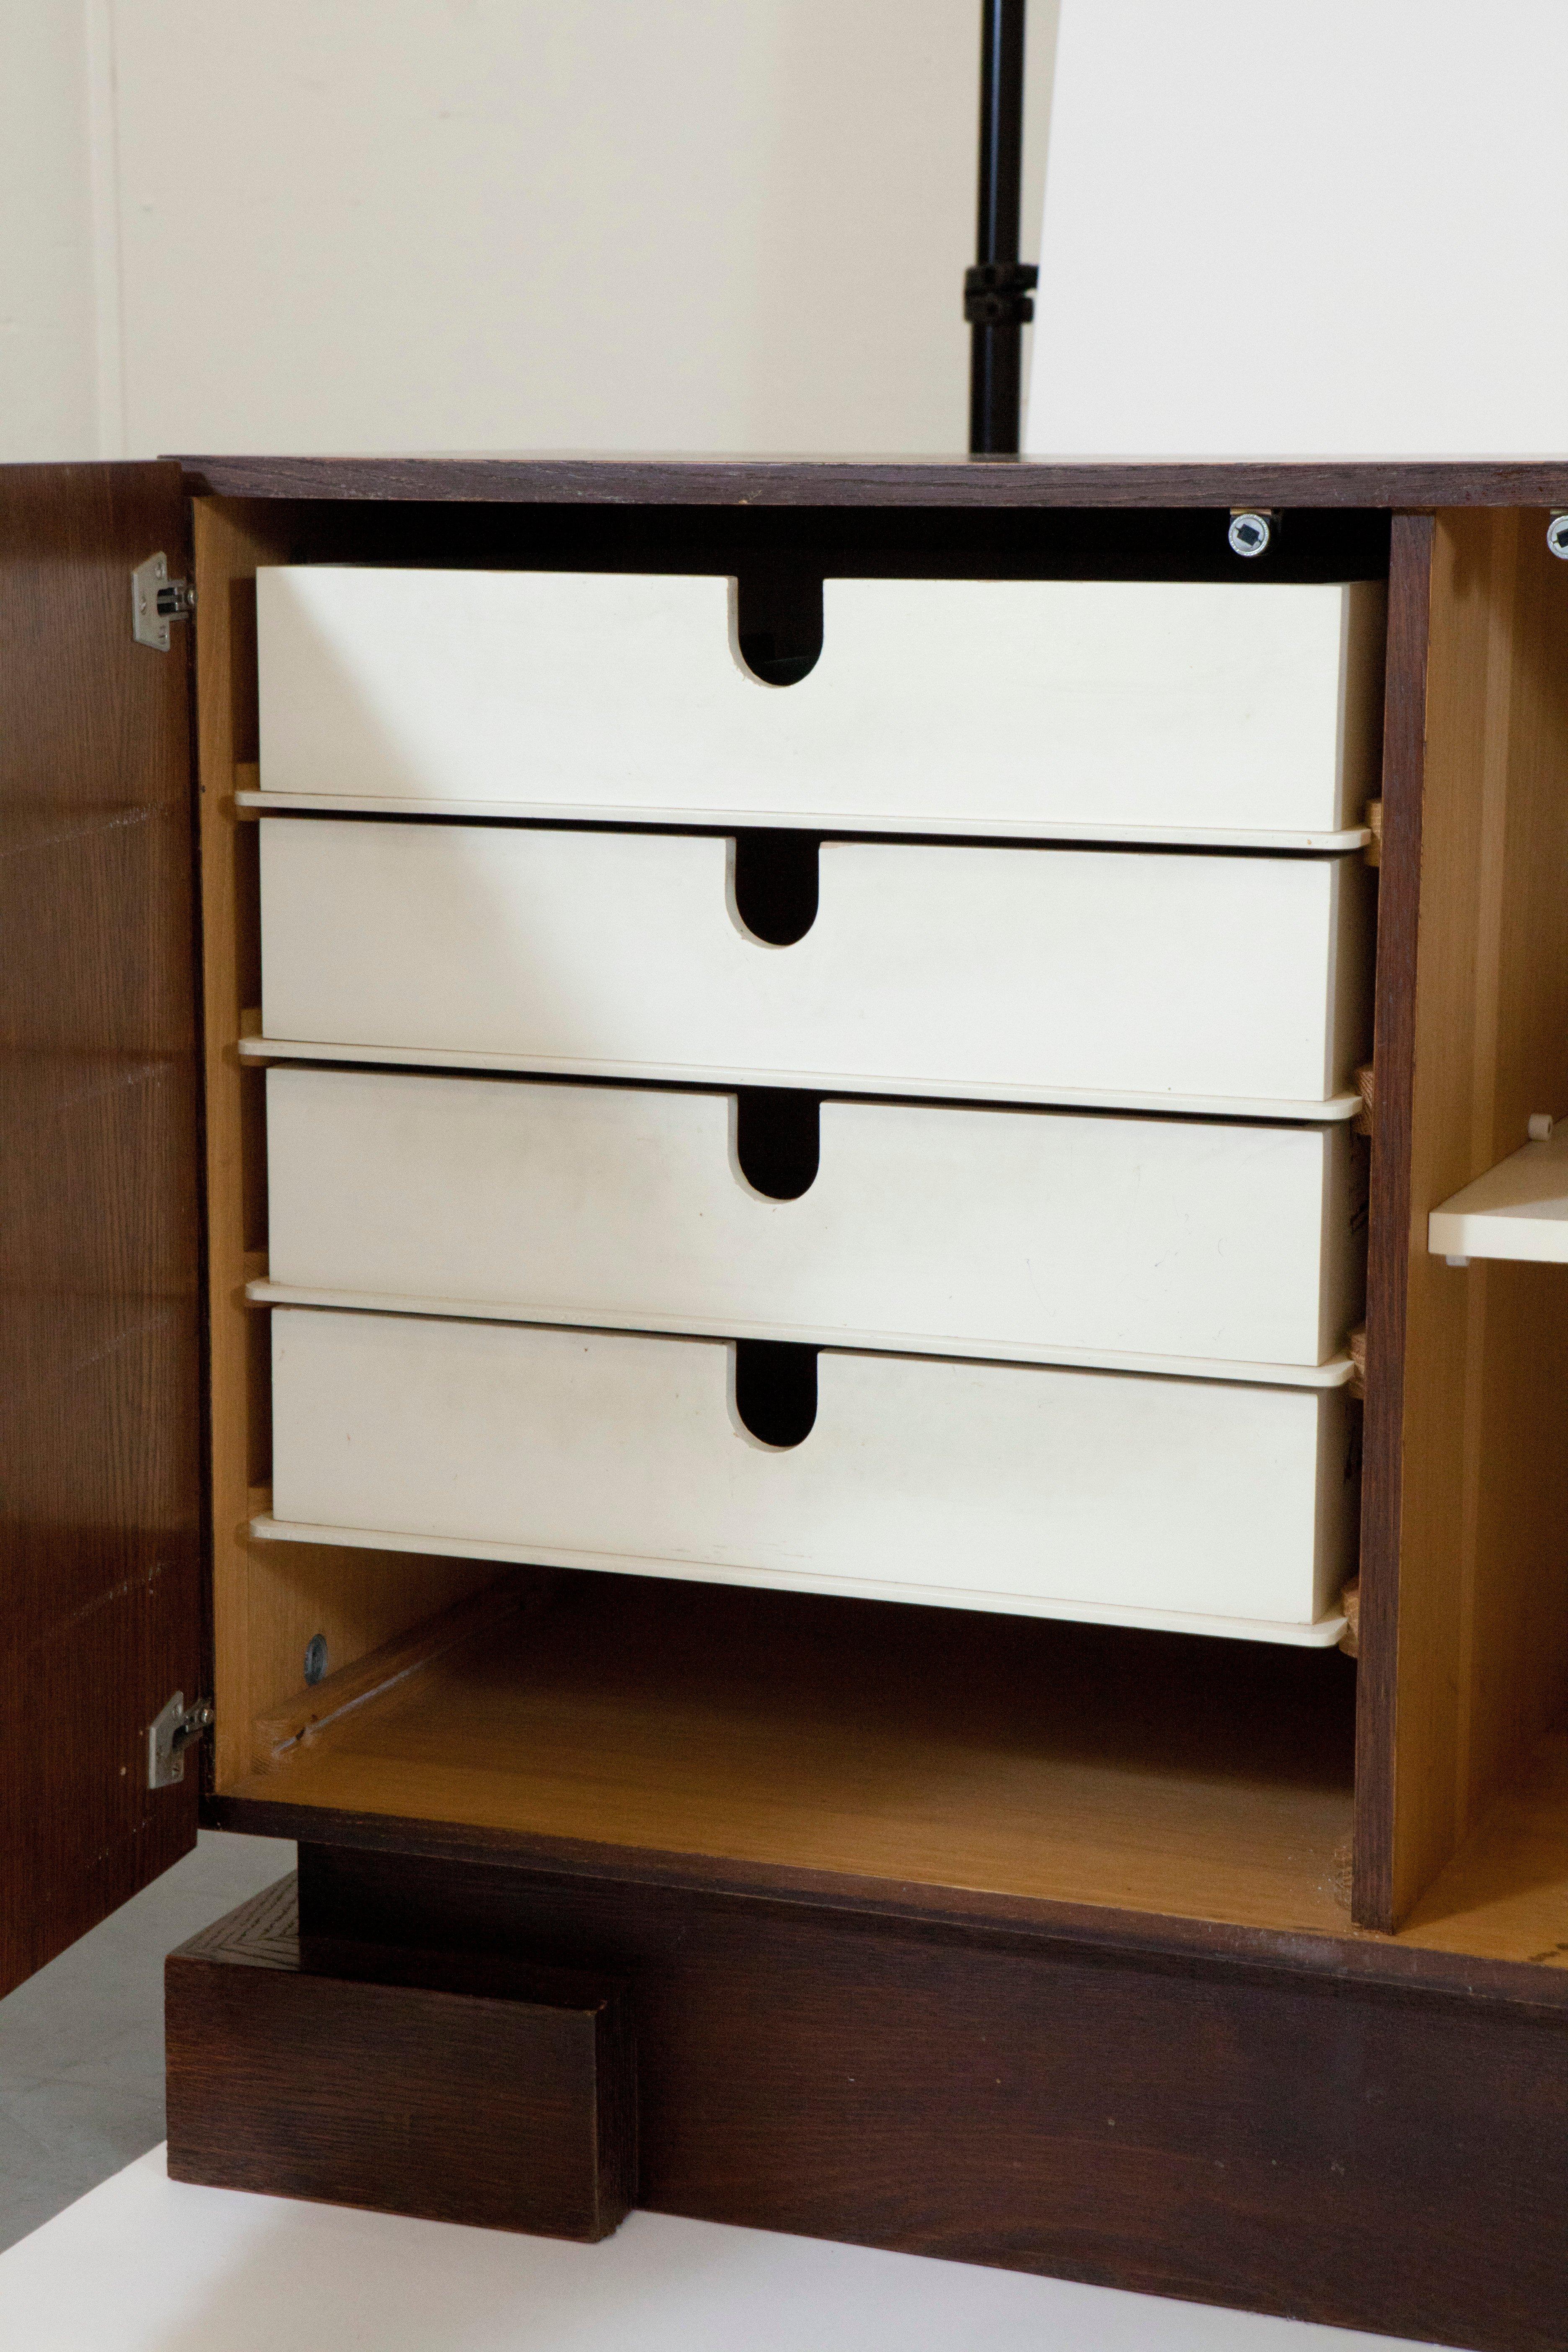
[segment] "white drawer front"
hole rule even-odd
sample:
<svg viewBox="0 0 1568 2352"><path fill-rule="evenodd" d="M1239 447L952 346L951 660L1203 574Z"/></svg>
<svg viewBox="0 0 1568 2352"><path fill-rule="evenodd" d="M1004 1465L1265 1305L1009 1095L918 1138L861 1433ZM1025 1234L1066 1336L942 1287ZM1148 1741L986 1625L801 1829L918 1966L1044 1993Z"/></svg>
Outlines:
<svg viewBox="0 0 1568 2352"><path fill-rule="evenodd" d="M723 838L333 820L262 820L263 1026L271 1042L493 1058L510 1066L630 1075L819 1079L833 1087L1310 1112L1344 1090L1368 1047L1365 871L1359 860L826 842L820 851L820 907L808 932L787 948L757 941L734 914Z"/></svg>
<svg viewBox="0 0 1568 2352"><path fill-rule="evenodd" d="M821 657L795 686L763 687L731 650L729 583L718 578L300 568L265 570L258 575L262 785L265 792L531 810L947 831L1321 835L1359 823L1377 762L1384 600L1382 585L828 580Z"/></svg>
<svg viewBox="0 0 1568 2352"><path fill-rule="evenodd" d="M857 1101L822 1103L818 1172L798 1198L767 1198L741 1172L734 1096L558 1083L276 1068L268 1073L269 1277L281 1287L532 1319L899 1345L940 1352L1177 1356L1314 1367L1337 1351L1360 1308L1362 1277L1350 1135L1344 1127L1274 1128Z"/></svg>
<svg viewBox="0 0 1568 2352"><path fill-rule="evenodd" d="M274 1313L275 1517L285 1523L503 1547L548 1561L760 1577L805 1588L870 1591L1033 1611L1131 1609L1300 1628L1326 1616L1344 1570L1349 1503L1343 1394L892 1356L822 1353L816 1423L798 1446L764 1447L740 1425L732 1402L733 1349L721 1342L280 1308Z"/></svg>

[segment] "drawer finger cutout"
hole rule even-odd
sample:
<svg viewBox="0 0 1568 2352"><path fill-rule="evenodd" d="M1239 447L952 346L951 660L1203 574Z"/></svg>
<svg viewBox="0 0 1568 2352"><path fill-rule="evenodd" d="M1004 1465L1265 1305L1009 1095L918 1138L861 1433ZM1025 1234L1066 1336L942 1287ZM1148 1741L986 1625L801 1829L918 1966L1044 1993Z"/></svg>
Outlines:
<svg viewBox="0 0 1568 2352"><path fill-rule="evenodd" d="M630 1076L821 1082L833 1090L910 1092L1320 1117L1352 1113L1351 1071L1369 1050L1370 876L1359 859L833 842L795 845L787 835L716 836L275 818L260 823L265 1041L319 1052Z"/></svg>
<svg viewBox="0 0 1568 2352"><path fill-rule="evenodd" d="M1334 1639L1354 1496L1345 1393L1016 1366L281 1307L273 1319L274 1516L257 1529L585 1567L605 1567L1053 1614L1124 1617L1299 1640Z"/></svg>
<svg viewBox="0 0 1568 2352"><path fill-rule="evenodd" d="M275 1068L268 1073L269 1280L261 1297L303 1291L340 1301L561 1321L1028 1357L1177 1357L1301 1370L1327 1365L1362 1309L1364 1152L1343 1126L1280 1128L816 1097L775 1090L742 1095L387 1072Z"/></svg>
<svg viewBox="0 0 1568 2352"><path fill-rule="evenodd" d="M829 579L823 586L820 640L814 614L757 607L766 642L821 651L804 677L770 684L746 665L745 649L776 679L747 629L747 604L724 578L281 567L258 574L262 793L367 804L888 829L1314 841L1359 825L1378 765L1385 596L1383 584Z"/></svg>

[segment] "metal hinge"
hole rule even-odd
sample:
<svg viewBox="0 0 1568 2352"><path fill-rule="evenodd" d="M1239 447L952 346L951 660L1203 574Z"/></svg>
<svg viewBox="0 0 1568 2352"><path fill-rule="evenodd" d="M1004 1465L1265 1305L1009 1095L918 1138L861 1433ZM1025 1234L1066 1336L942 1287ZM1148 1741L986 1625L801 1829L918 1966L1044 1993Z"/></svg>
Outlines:
<svg viewBox="0 0 1568 2352"><path fill-rule="evenodd" d="M216 1717L212 1701L202 1699L186 1708L183 1691L176 1691L148 1728L148 1787L153 1790L177 1784L184 1779L184 1749L212 1726Z"/></svg>
<svg viewBox="0 0 1568 2352"><path fill-rule="evenodd" d="M195 588L183 580L169 579L166 555L159 551L141 564L132 572L133 639L137 643L166 653L171 647L171 622L190 617L195 604Z"/></svg>

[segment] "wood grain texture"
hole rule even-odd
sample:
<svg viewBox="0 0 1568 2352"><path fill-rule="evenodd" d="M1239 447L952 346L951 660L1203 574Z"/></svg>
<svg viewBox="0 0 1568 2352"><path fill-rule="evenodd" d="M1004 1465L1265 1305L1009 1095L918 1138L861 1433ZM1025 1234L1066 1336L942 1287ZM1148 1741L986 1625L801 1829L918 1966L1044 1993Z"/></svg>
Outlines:
<svg viewBox="0 0 1568 2352"><path fill-rule="evenodd" d="M334 1853L547 1872L574 1885L620 1884L684 1894L738 1895L791 1906L803 1903L889 1922L920 1933L953 1928L985 1938L997 1934L1072 1950L1083 1946L1174 1964L1224 1960L1346 1986L1439 1993L1534 2014L1568 2016L1568 1955L1517 1918L1516 1836L1500 1848L1479 1832L1449 1869L1479 1894L1480 1953L1464 1950L1473 1919L1445 1916L1428 1936L1426 1916L1448 1872L1421 1904L1419 1917L1394 1937L1350 1927L1341 1935L1255 1927L1087 1903L856 1876L852 1874L567 1840L524 1840L507 1831L226 1797L213 1801L214 1825L247 1833L294 1839L304 1848L329 1839ZM1552 1937L1561 1937L1567 1880L1550 1740L1525 1797L1494 1810L1516 1827L1525 1817L1543 1842L1537 1853Z"/></svg>
<svg viewBox="0 0 1568 2352"><path fill-rule="evenodd" d="M303 1654L313 1636L323 1637L334 1667L342 1667L495 1578L491 1566L305 1546L299 1559L279 1559L284 1546L257 1546L247 1535L254 1487L270 1475L268 1317L246 1307L243 1286L264 1258L267 1239L264 1077L240 1065L237 1050L243 1011L258 1001L260 978L256 826L238 822L233 801L236 765L257 760L258 740L254 574L258 562L289 561L301 549L300 519L289 509L201 503L195 510L200 845L205 1106L207 1290L216 1785L252 1768L256 1719L304 1693Z"/></svg>
<svg viewBox="0 0 1568 2352"><path fill-rule="evenodd" d="M1386 1930L1394 1927L1394 1757L1397 1650L1405 1307L1410 1249L1410 1123L1414 1060L1416 929L1420 887L1427 663L1434 525L1431 517L1400 515L1392 527L1375 971L1373 1082L1364 1088L1373 1139L1368 1225L1367 1311L1362 1365L1364 1410L1358 1649L1359 1663L1353 1909L1358 1923Z"/></svg>
<svg viewBox="0 0 1568 2352"><path fill-rule="evenodd" d="M1568 1735L1556 1731L1542 1739L1416 1903L1399 1933L1398 1945L1407 1949L1462 1949L1489 1958L1522 1961L1563 1971L1568 1990Z"/></svg>
<svg viewBox="0 0 1568 2352"><path fill-rule="evenodd" d="M344 1938L320 1945L302 1958L287 1881L169 1956L165 1976L169 2171L172 2179L590 2242L608 2236L627 2211L636 2188L636 2089L628 2002L621 1987L494 1958L370 1950Z"/></svg>
<svg viewBox="0 0 1568 2352"><path fill-rule="evenodd" d="M1568 1288L1551 1268L1506 1265L1452 1270L1426 1251L1429 1211L1523 1141L1529 1113L1568 1101L1568 574L1546 552L1542 515L1448 513L1434 530L1419 819L1415 814L1415 665L1400 661L1411 687L1385 782L1368 1372L1367 1517L1364 1532L1358 1917L1385 1927L1404 1919L1560 1713L1568 1654L1568 1446L1563 1444L1559 1401L1568 1385Z"/></svg>
<svg viewBox="0 0 1568 2352"><path fill-rule="evenodd" d="M1354 1667L1339 1654L1042 1622L1001 1621L973 1612L585 1574L566 1575L548 1609L431 1666L279 1759L275 1770L226 1783L225 1796L493 1831L534 1856L576 1846L700 1854L733 1864L845 1874L925 1888L959 1887L1332 1933L1346 1929Z"/></svg>
<svg viewBox="0 0 1568 2352"><path fill-rule="evenodd" d="M1072 463L1030 458L751 457L746 458L542 455L376 457L187 456L177 458L192 495L230 498L657 505L701 504L1016 508L1066 506L1114 509L1132 507L1418 508L1568 504L1568 464L1560 458L1489 463L1405 462Z"/></svg>
<svg viewBox="0 0 1568 2352"><path fill-rule="evenodd" d="M263 1764L280 1761L295 1748L308 1744L351 1712L379 1698L455 1648L489 1634L539 1596L538 1584L549 1587L548 1576L532 1582L525 1574L502 1579L407 1630L342 1669L305 1688L289 1705L257 1722L256 1750Z"/></svg>
<svg viewBox="0 0 1568 2352"><path fill-rule="evenodd" d="M347 1933L388 1948L426 1947L615 1975L629 1982L637 2023L641 2205L662 2210L1038 2272L1500 2352L1559 2352L1568 2251L1559 2222L1568 2168L1560 2117L1568 2090L1568 2006L1534 2010L1472 1990L1358 1979L1306 1958L1297 1939L1280 1966L1216 1951L1139 1949L1089 1927L1074 1941L904 1922L827 1904L784 1903L306 1846L300 1855L305 1945Z"/></svg>
<svg viewBox="0 0 1568 2352"><path fill-rule="evenodd" d="M677 1587L652 1580L563 1575L524 1623L442 1653L419 1676L333 1722L216 1801L216 1822L267 1834L647 1879L648 1883L836 1900L913 1918L1004 1923L1061 1935L1075 1919L1103 1938L1119 1917L1133 1945L1269 1958L1312 1948L1314 1967L1387 1968L1389 1981L1475 1981L1476 1966L1495 1967L1512 1999L1537 1999L1549 1970L1568 2006L1568 1743L1547 1741L1505 1799L1478 1822L1397 1938L1354 1928L1348 1906L1348 1767L1355 1670L1338 1657L1062 1624L1009 1629L965 1612ZM1432 1969L1442 1954L1467 1955L1457 1975Z"/></svg>
<svg viewBox="0 0 1568 2352"><path fill-rule="evenodd" d="M129 574L160 548L184 574L186 515L173 466L91 466L0 469L0 649L5 686L0 743L0 935L5 998L0 1121L5 1139L4 1227L0 1254L0 1991L6 1990L165 1868L195 1842L197 1774L164 1792L146 1789L146 1727L176 1688L201 1688L198 1124L186 646L179 629L168 656L132 643Z"/></svg>

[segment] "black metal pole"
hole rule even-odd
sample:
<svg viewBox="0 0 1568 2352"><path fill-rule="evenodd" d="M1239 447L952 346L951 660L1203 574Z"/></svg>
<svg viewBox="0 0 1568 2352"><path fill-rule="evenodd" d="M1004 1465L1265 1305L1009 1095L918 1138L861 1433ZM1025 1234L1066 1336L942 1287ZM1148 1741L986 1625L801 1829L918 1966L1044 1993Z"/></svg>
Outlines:
<svg viewBox="0 0 1568 2352"><path fill-rule="evenodd" d="M1018 260L1021 189L1026 0L982 0L982 36L977 259L965 275L964 315L972 329L969 447L972 454L1016 455L1020 445L1021 328L1034 317L1030 291L1037 282L1037 269Z"/></svg>

